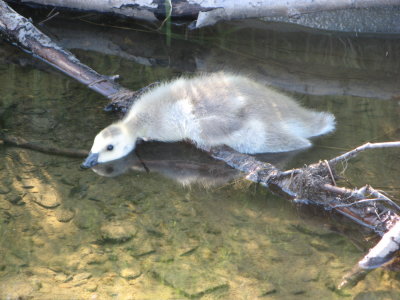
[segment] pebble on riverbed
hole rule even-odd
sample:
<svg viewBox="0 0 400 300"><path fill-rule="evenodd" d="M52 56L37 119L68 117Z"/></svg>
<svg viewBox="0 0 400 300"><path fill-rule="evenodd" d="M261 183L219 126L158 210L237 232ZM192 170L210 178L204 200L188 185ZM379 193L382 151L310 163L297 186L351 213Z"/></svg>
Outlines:
<svg viewBox="0 0 400 300"><path fill-rule="evenodd" d="M134 236L136 235L137 231L133 224L131 222L127 221L112 221L102 225L101 230L101 237L104 242L122 243L130 239Z"/></svg>
<svg viewBox="0 0 400 300"><path fill-rule="evenodd" d="M40 284L31 280L27 278L18 278L20 279L9 277L11 278L3 278L0 284L0 299L30 299L34 298L30 295L34 292L37 291L41 288Z"/></svg>
<svg viewBox="0 0 400 300"><path fill-rule="evenodd" d="M71 209L65 208L59 207L61 208L57 208L55 212L56 219L60 222L64 222L64 223L68 222L73 219L74 215L75 217L75 212Z"/></svg>
<svg viewBox="0 0 400 300"><path fill-rule="evenodd" d="M71 280L72 280L72 276L69 276L63 273L57 273L59 274L55 275L54 279L58 282L67 282Z"/></svg>
<svg viewBox="0 0 400 300"><path fill-rule="evenodd" d="M92 277L92 274L91 274L87 272L82 272L84 273L80 273L73 276L73 281L76 282L77 282L88 279Z"/></svg>
<svg viewBox="0 0 400 300"><path fill-rule="evenodd" d="M95 292L97 290L98 286L96 283L92 282L88 283L86 286L86 290L90 292Z"/></svg>
<svg viewBox="0 0 400 300"><path fill-rule="evenodd" d="M137 278L142 274L140 270L135 268L125 268L120 271L120 276L128 280L131 280Z"/></svg>
<svg viewBox="0 0 400 300"><path fill-rule="evenodd" d="M156 279L168 286L173 287L188 298L199 298L207 294L214 294L216 298L220 298L214 293L223 293L229 289L229 285L224 279L217 276L206 271L193 268L193 265L188 264L187 262L182 261L171 264L158 264L155 269L153 269L151 273L154 277Z"/></svg>

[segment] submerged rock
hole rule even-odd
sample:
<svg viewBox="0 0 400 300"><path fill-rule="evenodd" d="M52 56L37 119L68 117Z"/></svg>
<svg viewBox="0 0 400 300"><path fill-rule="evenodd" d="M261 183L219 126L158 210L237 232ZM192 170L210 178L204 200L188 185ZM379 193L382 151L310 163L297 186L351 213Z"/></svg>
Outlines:
<svg viewBox="0 0 400 300"><path fill-rule="evenodd" d="M398 291L394 290L382 290L380 291L366 291L358 293L353 299L356 300L368 300L387 299L399 299L399 295Z"/></svg>
<svg viewBox="0 0 400 300"><path fill-rule="evenodd" d="M125 268L120 271L120 276L126 279L131 280L139 277L142 273L139 268Z"/></svg>
<svg viewBox="0 0 400 300"><path fill-rule="evenodd" d="M74 274L73 281L80 281L88 279L92 277L92 274L91 274L87 272L82 272L84 273L80 273L75 275Z"/></svg>
<svg viewBox="0 0 400 300"><path fill-rule="evenodd" d="M7 194L11 192L11 189L9 187L5 186L0 186L0 194Z"/></svg>
<svg viewBox="0 0 400 300"><path fill-rule="evenodd" d="M91 265L97 264L98 265L102 264L107 261L107 257L98 253L94 253L86 256L83 260L86 264Z"/></svg>
<svg viewBox="0 0 400 300"><path fill-rule="evenodd" d="M130 239L134 236L136 235L137 231L136 229L131 222L125 221L111 221L111 222L104 224L101 228L101 234L102 240L106 242L110 242L119 243L124 242Z"/></svg>
<svg viewBox="0 0 400 300"><path fill-rule="evenodd" d="M193 265L187 264L182 262L181 264L177 263L170 265L159 264L152 272L152 275L166 285L172 287L188 298L199 298L207 294L215 294L215 298L219 298L230 288L227 282L219 277L204 271L193 268Z"/></svg>
<svg viewBox="0 0 400 300"><path fill-rule="evenodd" d="M69 276L63 273L57 273L59 274L55 275L54 279L59 282L67 282L71 280L72 280L72 276Z"/></svg>
<svg viewBox="0 0 400 300"><path fill-rule="evenodd" d="M87 272L82 272L84 273L81 273L74 275L72 280L69 284L68 286L71 287L77 287L88 283L88 278L89 280L92 276L92 274Z"/></svg>
<svg viewBox="0 0 400 300"><path fill-rule="evenodd" d="M9 201L2 201L2 199L0 199L0 210L10 210L11 208L11 203L10 205ZM4 199L7 200L9 199Z"/></svg>
<svg viewBox="0 0 400 300"><path fill-rule="evenodd" d="M92 282L88 283L86 286L86 290L90 292L95 292L97 290L98 286L96 283Z"/></svg>
<svg viewBox="0 0 400 300"><path fill-rule="evenodd" d="M90 229L98 229L99 225L103 219L104 217L99 209L95 208L88 204L85 204L81 206L79 210L76 210L76 213L73 219L74 224L80 229L85 229L83 230Z"/></svg>
<svg viewBox="0 0 400 300"><path fill-rule="evenodd" d="M33 282L27 278L10 278L6 279L2 279L2 281L0 284L0 299L33 299L32 293L33 293L41 288L41 285L36 282Z"/></svg>
<svg viewBox="0 0 400 300"><path fill-rule="evenodd" d="M20 194L11 193L11 194L6 195L5 199L10 203L15 205L19 205L23 199L23 193L22 195Z"/></svg>
<svg viewBox="0 0 400 300"><path fill-rule="evenodd" d="M55 215L58 221L61 222L68 222L74 218L75 214L75 213L72 209L64 208L59 208L55 211Z"/></svg>

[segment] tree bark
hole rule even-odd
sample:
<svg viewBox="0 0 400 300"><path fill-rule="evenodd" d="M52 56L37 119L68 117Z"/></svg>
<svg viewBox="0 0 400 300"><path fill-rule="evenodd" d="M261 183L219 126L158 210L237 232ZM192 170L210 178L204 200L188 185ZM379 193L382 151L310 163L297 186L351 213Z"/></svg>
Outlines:
<svg viewBox="0 0 400 300"><path fill-rule="evenodd" d="M84 84L89 88L102 95L112 100L128 100L134 97L136 93L122 87L114 81L119 76L109 76L101 75L92 69L80 62L72 53L61 48L46 35L39 30L27 19L17 13L7 5L4 1L0 0L0 32L12 43L17 45L23 50L42 60L78 81Z"/></svg>

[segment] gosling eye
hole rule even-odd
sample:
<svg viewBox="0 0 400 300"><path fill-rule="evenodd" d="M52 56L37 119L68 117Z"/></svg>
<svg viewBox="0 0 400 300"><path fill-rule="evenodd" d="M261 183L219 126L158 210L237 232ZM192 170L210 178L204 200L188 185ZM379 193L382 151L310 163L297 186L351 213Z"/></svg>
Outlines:
<svg viewBox="0 0 400 300"><path fill-rule="evenodd" d="M107 151L112 151L114 148L115 147L111 144L107 146Z"/></svg>

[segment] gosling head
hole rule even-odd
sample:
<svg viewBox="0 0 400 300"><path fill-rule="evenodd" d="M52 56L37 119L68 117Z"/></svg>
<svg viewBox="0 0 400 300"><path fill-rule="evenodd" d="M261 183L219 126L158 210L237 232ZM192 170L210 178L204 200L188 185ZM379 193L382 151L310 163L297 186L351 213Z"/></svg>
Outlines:
<svg viewBox="0 0 400 300"><path fill-rule="evenodd" d="M121 124L117 123L109 126L104 129L95 137L93 145L90 152L88 156L81 166L84 168L89 168L94 166L100 163L103 163L121 158L131 152L135 147L136 139L133 135L129 133L126 127Z"/></svg>

